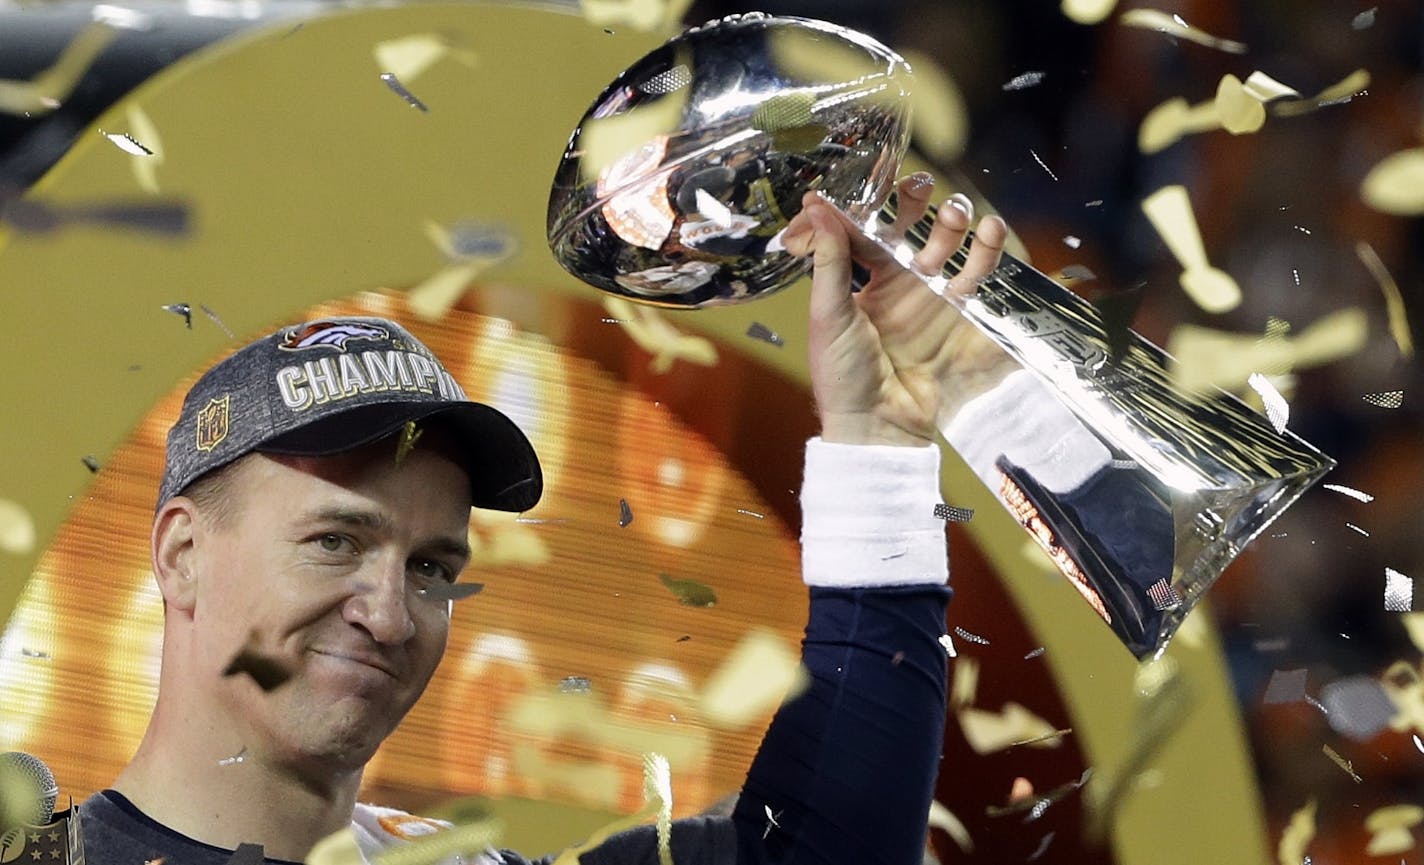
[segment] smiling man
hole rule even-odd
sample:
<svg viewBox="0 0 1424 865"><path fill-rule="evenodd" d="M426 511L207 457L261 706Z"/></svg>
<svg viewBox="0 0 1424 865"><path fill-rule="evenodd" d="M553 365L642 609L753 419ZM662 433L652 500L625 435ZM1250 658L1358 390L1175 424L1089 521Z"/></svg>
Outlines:
<svg viewBox="0 0 1424 865"><path fill-rule="evenodd" d="M320 839L350 825L366 858L397 842L403 817L355 801L365 765L423 692L444 653L458 577L469 559L466 535L471 506L521 512L537 503L543 486L539 463L525 435L500 411L468 400L431 352L400 326L384 319L344 318L290 326L247 345L205 373L193 387L170 434L152 535L152 565L166 608L158 705L136 754L112 785L81 804L86 860L99 865L225 865L243 845L258 845L267 861L300 862ZM968 327L952 309L817 197L809 195L782 239L792 254L813 257L809 342L811 377L823 434L809 443L803 491L803 580L810 586L811 610L802 652L812 685L777 711L731 816L706 816L674 822L671 853L679 865L743 862L919 862L945 717L945 655L939 643L948 597L944 523L937 518L939 453L933 442L938 407L957 397L953 345ZM916 267L935 272L963 242L972 217L966 203L944 205ZM998 218L984 219L955 288L967 290L996 266L1006 230ZM585 863L657 863L656 835L647 827L623 833L581 859ZM900 184L904 212L916 218L928 202L932 185L920 176ZM852 260L871 274L861 291L851 291ZM526 862L514 852L488 850L484 862Z"/></svg>

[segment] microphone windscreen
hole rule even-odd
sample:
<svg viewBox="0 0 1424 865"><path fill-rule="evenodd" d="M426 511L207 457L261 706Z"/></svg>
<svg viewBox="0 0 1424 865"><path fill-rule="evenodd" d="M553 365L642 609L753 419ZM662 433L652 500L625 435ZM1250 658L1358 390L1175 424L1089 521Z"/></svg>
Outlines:
<svg viewBox="0 0 1424 865"><path fill-rule="evenodd" d="M0 831L22 825L44 826L51 820L58 795L58 787L52 771L38 758L28 753L12 751L0 753Z"/></svg>

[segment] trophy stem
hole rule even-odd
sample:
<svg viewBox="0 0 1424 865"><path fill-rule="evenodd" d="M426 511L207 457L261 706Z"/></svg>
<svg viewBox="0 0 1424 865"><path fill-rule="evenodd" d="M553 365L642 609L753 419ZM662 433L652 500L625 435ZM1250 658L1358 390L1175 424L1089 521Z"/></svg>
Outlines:
<svg viewBox="0 0 1424 865"><path fill-rule="evenodd" d="M1008 253L995 271L961 292L949 288L966 263L967 241L938 274L917 272L928 288L960 311L986 339L966 385L967 392L946 394L938 423L943 436L1046 552L1090 605L1139 659L1159 655L1192 608L1241 550L1335 463L1226 392L1194 392L1178 386L1169 375L1167 354L1134 332L1111 334L1096 307ZM897 218L894 198L862 225L863 233L913 271L912 258L924 247L937 212L933 207L899 239L882 236Z"/></svg>

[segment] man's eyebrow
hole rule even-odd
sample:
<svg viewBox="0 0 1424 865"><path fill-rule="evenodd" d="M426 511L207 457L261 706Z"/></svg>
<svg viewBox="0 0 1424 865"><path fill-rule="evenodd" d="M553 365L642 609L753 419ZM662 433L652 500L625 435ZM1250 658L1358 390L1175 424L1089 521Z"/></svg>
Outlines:
<svg viewBox="0 0 1424 865"><path fill-rule="evenodd" d="M392 528L392 520L385 514L371 510L336 506L323 508L312 513L309 517L309 521L321 523L332 523L381 531ZM433 538L422 544L422 548L436 554L456 556L467 562L471 558L472 550L466 538L454 536L442 536Z"/></svg>

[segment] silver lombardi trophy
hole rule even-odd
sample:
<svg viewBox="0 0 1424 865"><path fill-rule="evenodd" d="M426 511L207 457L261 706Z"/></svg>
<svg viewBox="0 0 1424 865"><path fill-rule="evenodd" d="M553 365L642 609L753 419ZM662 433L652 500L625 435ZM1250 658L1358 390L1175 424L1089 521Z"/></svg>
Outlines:
<svg viewBox="0 0 1424 865"><path fill-rule="evenodd" d="M896 213L891 190L908 146L910 70L903 59L868 36L823 22L749 13L688 30L632 65L599 96L576 128L555 176L548 212L548 239L563 267L597 288L638 302L691 309L750 301L796 282L808 266L779 247L780 235L808 189L825 195L903 263L924 245L934 209L902 237L888 235ZM972 392L943 407L939 430L1138 658L1159 655L1193 606L1244 546L1335 463L1308 444L1275 426L1228 393L1185 391L1167 375L1165 352L1130 331L1125 346L1092 305L1013 256L967 295L944 291L962 265L962 249L940 274L922 274L925 283L978 327L987 356Z"/></svg>

